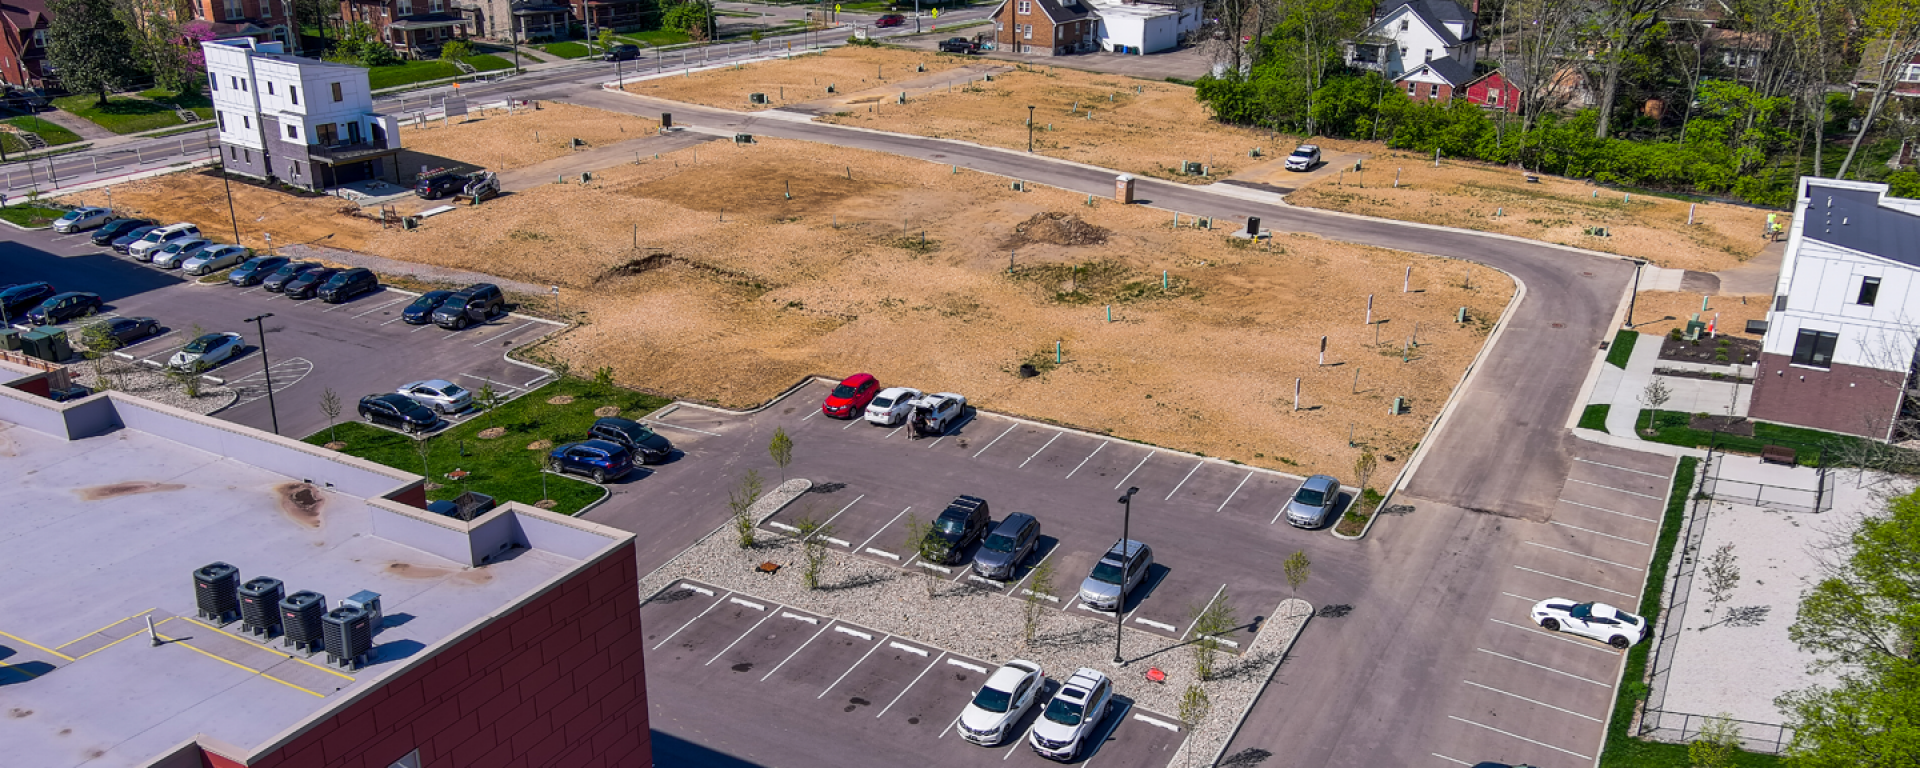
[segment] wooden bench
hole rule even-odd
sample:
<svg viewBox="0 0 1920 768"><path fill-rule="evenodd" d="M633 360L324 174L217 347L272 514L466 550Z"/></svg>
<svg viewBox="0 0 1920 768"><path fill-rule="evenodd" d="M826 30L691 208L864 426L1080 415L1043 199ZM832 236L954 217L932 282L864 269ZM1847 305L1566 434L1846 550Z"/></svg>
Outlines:
<svg viewBox="0 0 1920 768"><path fill-rule="evenodd" d="M1797 464L1797 452L1793 449L1780 446L1769 445L1762 448L1761 457L1763 463L1780 464L1791 466Z"/></svg>

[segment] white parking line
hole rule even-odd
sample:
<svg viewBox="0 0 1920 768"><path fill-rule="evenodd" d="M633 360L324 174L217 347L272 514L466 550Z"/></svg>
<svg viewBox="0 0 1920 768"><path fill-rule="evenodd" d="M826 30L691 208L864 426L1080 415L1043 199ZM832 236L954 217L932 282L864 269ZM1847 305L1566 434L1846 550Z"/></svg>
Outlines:
<svg viewBox="0 0 1920 768"><path fill-rule="evenodd" d="M970 423L974 420L975 414L969 413L963 416L962 420L947 428L940 438L934 441L929 447L936 447L942 442L953 434L957 430Z"/></svg>
<svg viewBox="0 0 1920 768"><path fill-rule="evenodd" d="M1553 673L1599 686L1611 689L1612 685L1608 683L1579 676L1550 666L1539 664L1515 657L1481 648L1475 648L1480 652L1502 658Z"/></svg>
<svg viewBox="0 0 1920 768"><path fill-rule="evenodd" d="M1649 499L1662 500L1663 497L1636 492L1572 478L1568 478L1568 482L1576 483L1618 492Z"/></svg>
<svg viewBox="0 0 1920 768"><path fill-rule="evenodd" d="M1031 730L1039 724L1037 718L1027 729L1014 739L1008 740L1001 742L1002 745L1013 745L1014 748L1006 749L1003 758L1003 762L1009 760L1014 753L1024 753L1027 751L1017 748L1019 744L1027 743Z"/></svg>
<svg viewBox="0 0 1920 768"><path fill-rule="evenodd" d="M939 565L924 561L920 561L916 563L920 567L950 575L953 573L953 568L945 566Z"/></svg>
<svg viewBox="0 0 1920 768"><path fill-rule="evenodd" d="M1525 544L1566 554L1573 556L1623 568L1637 572L1643 571L1644 569L1610 561L1600 558L1550 546L1527 540Z"/></svg>
<svg viewBox="0 0 1920 768"><path fill-rule="evenodd" d="M1437 753L1429 753L1433 756L1459 765L1471 767L1475 763L1470 763L1467 761L1461 760Z"/></svg>
<svg viewBox="0 0 1920 768"><path fill-rule="evenodd" d="M858 424L864 423L863 419L857 417L849 421L847 425L843 427L843 431L849 429Z"/></svg>
<svg viewBox="0 0 1920 768"><path fill-rule="evenodd" d="M816 530L816 535L821 532L828 530L834 520L861 500L864 499L865 494L862 494L832 516ZM841 542L843 546L846 546L845 542ZM837 541L833 539L827 538L831 541Z"/></svg>
<svg viewBox="0 0 1920 768"><path fill-rule="evenodd" d="M918 648L895 641L889 643L889 647L895 649L904 651L916 654L924 658L928 656L929 652L925 649Z"/></svg>
<svg viewBox="0 0 1920 768"><path fill-rule="evenodd" d="M1131 718L1157 727L1166 729L1173 732L1177 733L1181 730L1178 725L1143 715L1138 713L1134 713Z"/></svg>
<svg viewBox="0 0 1920 768"><path fill-rule="evenodd" d="M801 421L809 420L815 416L820 414L822 411L816 409L811 411L808 415L802 418Z"/></svg>
<svg viewBox="0 0 1920 768"><path fill-rule="evenodd" d="M525 388L499 381L475 374L469 373L461 373L457 376L481 381L485 383L493 385L497 387L517 391L523 391Z"/></svg>
<svg viewBox="0 0 1920 768"><path fill-rule="evenodd" d="M477 347L514 334L522 330L535 324L532 320L508 331L490 337L484 338L472 344L471 346Z"/></svg>
<svg viewBox="0 0 1920 768"><path fill-rule="evenodd" d="M768 679L815 639L825 632L827 628L832 626L836 620L829 620L828 624L824 626L800 646L765 675L761 679L762 683Z"/></svg>
<svg viewBox="0 0 1920 768"><path fill-rule="evenodd" d="M1647 543L1615 535L1609 534L1556 521L1549 521L1550 524L1599 536L1617 540L1641 546L1648 546Z"/></svg>
<svg viewBox="0 0 1920 768"><path fill-rule="evenodd" d="M1171 633L1180 629L1176 626L1140 617L1132 619L1134 623L1144 624L1158 628Z"/></svg>
<svg viewBox="0 0 1920 768"><path fill-rule="evenodd" d="M1449 715L1448 718L1508 736L1516 739L1574 756L1583 760L1592 760L1589 756L1558 747L1490 726L1455 716Z"/></svg>
<svg viewBox="0 0 1920 768"><path fill-rule="evenodd" d="M1017 422L1012 424L1002 433L991 441L973 456L977 458L989 449L1007 434L1019 426Z"/></svg>
<svg viewBox="0 0 1920 768"><path fill-rule="evenodd" d="M1638 596L1601 587L1577 580L1538 570L1515 565L1514 568L1574 584L1631 599L1637 599Z"/></svg>
<svg viewBox="0 0 1920 768"><path fill-rule="evenodd" d="M1137 472L1140 467L1148 460L1157 453L1157 450L1150 450L1149 454L1142 459L1140 463L1117 483L1114 487L1117 490L1126 484L1133 474Z"/></svg>
<svg viewBox="0 0 1920 768"><path fill-rule="evenodd" d="M1511 597L1530 603L1538 603L1538 599L1503 591L1501 594L1506 596Z"/></svg>
<svg viewBox="0 0 1920 768"><path fill-rule="evenodd" d="M410 333L419 333L419 332L438 327L437 324L432 323L428 323L422 325Z"/></svg>
<svg viewBox="0 0 1920 768"><path fill-rule="evenodd" d="M1648 522L1659 522L1658 519L1645 517L1607 509L1601 507L1575 502L1562 498L1557 501L1576 506L1603 512L1627 517Z"/></svg>
<svg viewBox="0 0 1920 768"><path fill-rule="evenodd" d="M1023 468L1060 437L1064 433L1056 432L1056 434L1031 455L1028 459L1022 462L1017 468Z"/></svg>
<svg viewBox="0 0 1920 768"><path fill-rule="evenodd" d="M1170 500L1178 491L1183 486L1186 481L1190 479L1205 462L1201 461L1196 463L1195 467L1183 478L1167 496L1164 500Z"/></svg>
<svg viewBox="0 0 1920 768"><path fill-rule="evenodd" d="M855 669L876 651L877 651L886 640L884 638L881 642L877 643L853 665L851 666L838 678L818 695L816 699L821 699L849 675Z"/></svg>
<svg viewBox="0 0 1920 768"><path fill-rule="evenodd" d="M1078 596L1077 591L1074 596L1069 598L1066 604L1062 606L1063 611L1071 607L1074 603Z"/></svg>
<svg viewBox="0 0 1920 768"><path fill-rule="evenodd" d="M769 619L773 617L773 613L769 613L759 621L754 624L734 641L730 643L704 665L710 665L722 657L736 645L750 635Z"/></svg>
<svg viewBox="0 0 1920 768"><path fill-rule="evenodd" d="M965 662L955 658L949 658L946 663L967 669L980 674L986 674L988 670L985 667Z"/></svg>
<svg viewBox="0 0 1920 768"><path fill-rule="evenodd" d="M1216 509L1217 513L1223 511L1225 506L1236 496L1238 492L1248 481L1255 473L1251 470L1246 477L1242 480L1222 503Z"/></svg>
<svg viewBox="0 0 1920 768"><path fill-rule="evenodd" d="M716 593L711 589L683 582L679 585L685 589L703 594L709 596L714 596Z"/></svg>
<svg viewBox="0 0 1920 768"><path fill-rule="evenodd" d="M897 562L900 560L900 556L896 554L875 548L867 547L862 551L869 553L889 558Z"/></svg>
<svg viewBox="0 0 1920 768"><path fill-rule="evenodd" d="M1089 462L1092 457L1098 453L1113 441L1109 440L1102 443L1091 453L1072 471L1065 477L1069 479Z"/></svg>
<svg viewBox="0 0 1920 768"><path fill-rule="evenodd" d="M1508 692L1469 680L1462 680L1463 683L1489 691L1582 718L1595 723L1604 722L1599 718L1590 716L1571 710L1556 706L1540 701Z"/></svg>
<svg viewBox="0 0 1920 768"><path fill-rule="evenodd" d="M902 424L902 426L896 427L890 431L882 438L883 440L891 437L899 432L904 428L905 424Z"/></svg>
<svg viewBox="0 0 1920 768"><path fill-rule="evenodd" d="M1495 618L1489 619L1495 623L1526 631L1530 633L1572 644L1584 648L1604 653L1613 654L1609 647L1597 646L1587 642L1548 631L1536 625L1522 625Z"/></svg>
<svg viewBox="0 0 1920 768"><path fill-rule="evenodd" d="M645 422L648 426L665 427L693 432L716 437L723 436L719 433L711 432L690 427L658 421L649 421Z"/></svg>
<svg viewBox="0 0 1920 768"><path fill-rule="evenodd" d="M356 319L381 310L393 305L408 300L405 298L400 298L374 307L358 314L351 316Z"/></svg>
<svg viewBox="0 0 1920 768"><path fill-rule="evenodd" d="M1219 598L1224 592L1227 585L1223 584L1221 588L1216 591L1216 595L1196 613L1194 620L1190 624L1186 631L1180 635L1180 639L1183 643L1191 633L1194 624L1197 624L1199 614L1204 614Z"/></svg>
<svg viewBox="0 0 1920 768"><path fill-rule="evenodd" d="M817 617L808 616L797 614L790 612L783 611L781 614L782 617L806 622L811 624L818 625L819 621Z"/></svg>
<svg viewBox="0 0 1920 768"><path fill-rule="evenodd" d="M725 600L715 600L714 603L670 634L653 648L657 650L689 626L722 604ZM732 596L732 592L728 591L728 596Z"/></svg>
<svg viewBox="0 0 1920 768"><path fill-rule="evenodd" d="M848 541L829 536L822 536L821 538L825 541L844 547L850 548L851 544Z"/></svg>
<svg viewBox="0 0 1920 768"><path fill-rule="evenodd" d="M1016 589L1027 581L1033 574L1040 564L1044 563L1060 547L1056 546L1034 564L1034 568L1029 569L1028 575L1024 576L1013 585ZM1031 590L1023 590L1023 594L1031 594ZM1056 601L1058 597L1048 596ZM1010 595L1013 590L1009 590Z"/></svg>
<svg viewBox="0 0 1920 768"><path fill-rule="evenodd" d="M790 532L798 532L800 529L794 526L776 521L769 521L765 524Z"/></svg>
<svg viewBox="0 0 1920 768"><path fill-rule="evenodd" d="M1670 479L1669 475L1633 469L1622 466L1609 464L1579 457L1575 457L1575 461L1611 468L1666 480Z"/></svg>
<svg viewBox="0 0 1920 768"><path fill-rule="evenodd" d="M937 657L898 694L876 715L876 719L885 715L888 710L902 698L929 672L946 656L946 652L942 651L939 657Z"/></svg>
<svg viewBox="0 0 1920 768"><path fill-rule="evenodd" d="M379 324L383 327L395 322L399 322L405 319L404 314L390 319Z"/></svg>
<svg viewBox="0 0 1920 768"><path fill-rule="evenodd" d="M867 539L861 543L860 548L864 550L871 544L873 540L888 529L911 509L910 505L899 513L884 526ZM899 559L895 555L894 559Z"/></svg>

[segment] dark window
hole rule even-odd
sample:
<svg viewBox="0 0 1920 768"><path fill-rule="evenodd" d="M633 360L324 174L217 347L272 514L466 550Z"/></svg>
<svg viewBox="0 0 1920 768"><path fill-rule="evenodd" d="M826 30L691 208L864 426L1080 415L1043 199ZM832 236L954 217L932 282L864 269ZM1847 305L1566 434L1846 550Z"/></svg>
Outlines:
<svg viewBox="0 0 1920 768"><path fill-rule="evenodd" d="M299 104L298 85L289 85L289 95L291 103L296 105Z"/></svg>
<svg viewBox="0 0 1920 768"><path fill-rule="evenodd" d="M332 95L334 102L340 102L344 100L341 84L342 83L336 82L331 84Z"/></svg>
<svg viewBox="0 0 1920 768"><path fill-rule="evenodd" d="M210 90L218 91L217 80L217 75L210 72L208 73Z"/></svg>
<svg viewBox="0 0 1920 768"><path fill-rule="evenodd" d="M1787 307L1787 297L1783 295L1781 296L1775 296L1774 312L1785 311Z"/></svg>
<svg viewBox="0 0 1920 768"><path fill-rule="evenodd" d="M1829 369L1837 342L1837 333L1800 330L1796 342L1792 359L1795 364Z"/></svg>
<svg viewBox="0 0 1920 768"><path fill-rule="evenodd" d="M275 95L275 85L272 81L268 81L266 84L269 95Z"/></svg>
<svg viewBox="0 0 1920 768"><path fill-rule="evenodd" d="M290 124L286 126L288 138L298 140L298 135L297 126Z"/></svg>
<svg viewBox="0 0 1920 768"><path fill-rule="evenodd" d="M218 119L219 128L223 131L226 129L226 125L223 112L216 111L216 115Z"/></svg>
<svg viewBox="0 0 1920 768"><path fill-rule="evenodd" d="M1857 298L1856 304L1867 306L1874 306L1880 284L1880 279L1876 277L1863 277Z"/></svg>

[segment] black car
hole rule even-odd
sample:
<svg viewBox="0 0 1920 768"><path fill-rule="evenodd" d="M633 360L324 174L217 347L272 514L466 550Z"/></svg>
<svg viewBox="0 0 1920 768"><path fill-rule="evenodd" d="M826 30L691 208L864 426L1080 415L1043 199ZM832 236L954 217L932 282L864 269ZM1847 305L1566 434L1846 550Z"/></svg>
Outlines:
<svg viewBox="0 0 1920 768"><path fill-rule="evenodd" d="M438 308L449 298L456 294L452 290L433 290L420 295L403 310L402 316L405 323L417 325L425 325L433 322L433 313Z"/></svg>
<svg viewBox="0 0 1920 768"><path fill-rule="evenodd" d="M945 509L931 524L926 535L925 554L930 555L927 559L936 560L942 564L950 564L959 561L968 546L985 535L991 521L988 503L983 499L971 496L960 496Z"/></svg>
<svg viewBox="0 0 1920 768"><path fill-rule="evenodd" d="M49 282L35 282L13 286L0 292L0 314L9 322L20 320L25 314L58 293Z"/></svg>
<svg viewBox="0 0 1920 768"><path fill-rule="evenodd" d="M290 282L305 272L323 268L322 264L315 262L288 262L274 271L261 281L262 288L269 292L282 292Z"/></svg>
<svg viewBox="0 0 1920 768"><path fill-rule="evenodd" d="M158 322L152 317L118 317L95 324L103 327L103 332L123 345L154 335L159 331Z"/></svg>
<svg viewBox="0 0 1920 768"><path fill-rule="evenodd" d="M236 286L250 286L258 284L279 269L289 263L289 258L275 256L256 256L236 268L229 276L229 283Z"/></svg>
<svg viewBox="0 0 1920 768"><path fill-rule="evenodd" d="M974 54L979 53L978 45L972 40L962 37L953 37L941 42L938 47L940 52L947 53Z"/></svg>
<svg viewBox="0 0 1920 768"><path fill-rule="evenodd" d="M611 47L602 55L601 59L608 62L619 61L628 61L638 59L641 51L637 45L629 44L618 44Z"/></svg>
<svg viewBox="0 0 1920 768"><path fill-rule="evenodd" d="M371 423L387 426L410 432L426 431L438 423L439 417L431 410L404 395L391 393L364 397L359 401L358 410L361 417Z"/></svg>
<svg viewBox="0 0 1920 768"><path fill-rule="evenodd" d="M158 225L144 225L127 230L110 242L111 248L118 253L125 254L129 253L131 245L143 239L150 232L162 227Z"/></svg>
<svg viewBox="0 0 1920 768"><path fill-rule="evenodd" d="M588 437L615 443L632 452L641 464L653 464L666 460L672 453L673 447L670 441L637 421L614 417L599 418L588 431Z"/></svg>
<svg viewBox="0 0 1920 768"><path fill-rule="evenodd" d="M319 289L326 281L343 270L327 267L320 267L301 272L286 282L281 290L289 299L304 299L313 298Z"/></svg>
<svg viewBox="0 0 1920 768"><path fill-rule="evenodd" d="M432 315L434 322L441 327L458 330L476 323L482 323L505 310L504 296L499 288L492 284L475 284L448 298Z"/></svg>
<svg viewBox="0 0 1920 768"><path fill-rule="evenodd" d="M417 196L425 199L432 200L459 193L463 188L467 180L463 175L451 173L445 173L420 179L416 184L414 192Z"/></svg>
<svg viewBox="0 0 1920 768"><path fill-rule="evenodd" d="M97 312L103 306L103 302L97 294L82 292L68 292L55 295L46 299L27 313L27 318L30 323L36 325L53 325Z"/></svg>
<svg viewBox="0 0 1920 768"><path fill-rule="evenodd" d="M94 231L91 237L92 243L97 246L105 247L110 245L117 239L140 227L153 226L155 221L136 218L122 218L113 220Z"/></svg>
<svg viewBox="0 0 1920 768"><path fill-rule="evenodd" d="M326 303L338 304L347 301L356 296L375 290L379 284L377 277L371 270L364 268L351 268L339 272L331 276L317 289L316 296Z"/></svg>

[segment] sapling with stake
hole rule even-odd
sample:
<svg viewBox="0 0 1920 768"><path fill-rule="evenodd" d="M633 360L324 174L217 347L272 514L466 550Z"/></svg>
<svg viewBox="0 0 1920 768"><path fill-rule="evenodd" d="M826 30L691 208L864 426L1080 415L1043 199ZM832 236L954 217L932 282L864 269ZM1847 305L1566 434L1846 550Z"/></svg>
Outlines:
<svg viewBox="0 0 1920 768"><path fill-rule="evenodd" d="M763 494L763 482L755 469L748 469L737 487L729 491L728 505L731 511L731 520L739 547L743 549L756 547L756 533L757 521L752 518L751 510Z"/></svg>

